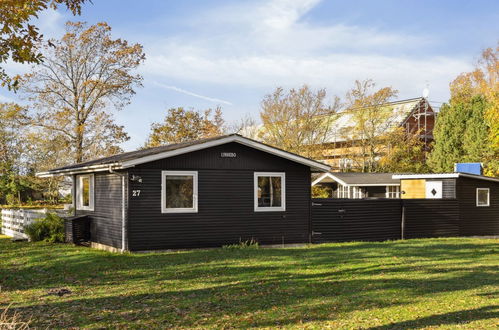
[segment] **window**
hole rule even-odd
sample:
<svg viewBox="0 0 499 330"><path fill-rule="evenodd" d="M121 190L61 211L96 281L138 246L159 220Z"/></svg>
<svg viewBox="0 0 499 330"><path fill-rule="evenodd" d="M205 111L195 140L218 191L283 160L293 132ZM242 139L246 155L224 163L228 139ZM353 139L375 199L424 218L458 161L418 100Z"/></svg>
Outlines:
<svg viewBox="0 0 499 330"><path fill-rule="evenodd" d="M94 177L93 173L88 175L80 175L76 177L76 210L83 210L94 211Z"/></svg>
<svg viewBox="0 0 499 330"><path fill-rule="evenodd" d="M355 199L359 199L363 198L363 195L362 188L357 186L353 186L352 188L353 198Z"/></svg>
<svg viewBox="0 0 499 330"><path fill-rule="evenodd" d="M400 198L400 186L386 186L386 198Z"/></svg>
<svg viewBox="0 0 499 330"><path fill-rule="evenodd" d="M272 172L268 173L263 173L255 173L254 178L254 211L285 211L285 173L276 173Z"/></svg>
<svg viewBox="0 0 499 330"><path fill-rule="evenodd" d="M481 207L486 207L490 206L490 192L489 188L477 188L476 191L476 206Z"/></svg>
<svg viewBox="0 0 499 330"><path fill-rule="evenodd" d="M338 198L349 198L348 193L349 187L347 186L339 185L338 188Z"/></svg>
<svg viewBox="0 0 499 330"><path fill-rule="evenodd" d="M198 186L198 173L195 171L162 171L162 196L161 200L162 204L162 213L196 213L198 209L198 200L197 196Z"/></svg>

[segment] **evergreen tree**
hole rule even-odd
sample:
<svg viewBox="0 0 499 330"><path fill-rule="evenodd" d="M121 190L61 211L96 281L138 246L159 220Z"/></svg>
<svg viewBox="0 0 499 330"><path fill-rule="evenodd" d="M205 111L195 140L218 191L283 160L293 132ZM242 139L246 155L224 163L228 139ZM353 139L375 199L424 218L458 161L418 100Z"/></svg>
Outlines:
<svg viewBox="0 0 499 330"><path fill-rule="evenodd" d="M428 160L429 166L436 172L452 172L454 169L454 164L460 162L481 162L486 158L488 150L487 145L489 129L484 118L484 114L486 106L486 100L481 96L476 96L468 100L461 100L455 101L451 100L450 104L444 104L438 116L434 131L435 144Z"/></svg>
<svg viewBox="0 0 499 330"><path fill-rule="evenodd" d="M488 105L484 97L478 96L472 99L469 105L469 114L470 116L466 123L466 129L463 138L463 149L465 156L463 161L470 162L484 162L488 157L490 151L489 144L489 128L485 119L486 110Z"/></svg>

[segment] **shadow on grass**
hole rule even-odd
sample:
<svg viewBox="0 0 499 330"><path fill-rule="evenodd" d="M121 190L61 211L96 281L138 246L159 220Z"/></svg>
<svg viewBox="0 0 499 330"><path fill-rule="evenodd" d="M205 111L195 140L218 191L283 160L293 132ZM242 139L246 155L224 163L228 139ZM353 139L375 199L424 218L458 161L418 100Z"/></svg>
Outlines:
<svg viewBox="0 0 499 330"><path fill-rule="evenodd" d="M407 321L393 323L383 326L369 328L369 330L378 330L401 329L412 329L426 327L445 325L464 325L473 321L489 319L499 318L499 305L489 306L480 308L447 313L429 316Z"/></svg>
<svg viewBox="0 0 499 330"><path fill-rule="evenodd" d="M36 301L12 306L25 315L35 315L37 327L89 326L133 322L141 325L155 327L172 325L185 327L224 326L223 321L229 314L230 326L268 326L297 325L303 322L334 320L342 313L410 304L419 299L440 293L477 289L483 286L498 287L497 266L473 264L498 250L496 242L474 244L469 241L425 241L323 245L297 249L224 250L198 250L170 253L122 255L63 245L7 243L0 240L0 284L4 291L25 291L67 286L75 289L75 294L62 297L33 297ZM401 327L434 322L453 324L476 319L465 311L449 313L447 317L435 315L422 321L417 320L394 323L391 327ZM497 314L495 309L489 307L476 310L485 319Z"/></svg>

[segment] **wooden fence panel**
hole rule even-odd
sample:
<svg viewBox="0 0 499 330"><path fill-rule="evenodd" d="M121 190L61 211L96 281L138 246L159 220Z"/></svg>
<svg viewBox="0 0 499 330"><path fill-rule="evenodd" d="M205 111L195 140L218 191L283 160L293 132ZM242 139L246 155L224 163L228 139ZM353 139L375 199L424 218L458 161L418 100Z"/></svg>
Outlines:
<svg viewBox="0 0 499 330"><path fill-rule="evenodd" d="M28 237L24 231L24 227L32 223L36 219L43 218L45 214L50 212L54 212L61 216L67 215L63 210L52 210L42 209L38 210L28 209L1 209L1 224L2 222L1 230L2 234L12 237L16 239L27 239Z"/></svg>

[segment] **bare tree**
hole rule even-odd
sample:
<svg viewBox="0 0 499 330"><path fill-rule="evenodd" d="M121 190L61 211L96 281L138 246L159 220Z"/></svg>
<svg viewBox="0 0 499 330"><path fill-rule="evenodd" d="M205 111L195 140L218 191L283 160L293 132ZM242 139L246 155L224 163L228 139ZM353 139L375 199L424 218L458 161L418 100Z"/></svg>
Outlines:
<svg viewBox="0 0 499 330"><path fill-rule="evenodd" d="M86 23L78 22L74 23L68 22L66 26L66 34L59 40L51 40L52 45L44 48L45 61L24 77L23 89L32 103L32 124L42 128L50 140L65 141L58 147L78 163L93 157L109 155L121 151L119 144L129 138L122 126L115 124L111 110L119 110L129 103L131 98L135 93L135 88L141 86L142 76L132 73L145 59L141 44L130 45L124 40L111 38L111 29L105 22L87 27Z"/></svg>
<svg viewBox="0 0 499 330"><path fill-rule="evenodd" d="M356 81L354 88L347 93L347 105L346 114L351 116L353 124L345 133L349 138L351 145L351 149L355 154L354 158L359 164L363 171L371 172L375 170L377 162L385 145L386 133L392 130L398 123L398 117L394 112L393 107L387 104L391 99L397 95L398 91L390 87L386 87L375 90L376 85L371 79L363 81Z"/></svg>
<svg viewBox="0 0 499 330"><path fill-rule="evenodd" d="M320 89L316 91L311 90L307 85L303 85L300 89L292 89L287 92L282 88L278 88L271 94L265 96L262 102L262 109L260 113L263 125L263 127L260 137L262 141L274 146L312 158L321 159L324 155L325 145L330 139L330 130L336 119L336 113L340 106L339 100L336 96L330 104L326 104L326 93L325 89Z"/></svg>
<svg viewBox="0 0 499 330"><path fill-rule="evenodd" d="M236 133L251 139L258 139L258 134L261 127L256 121L250 114L246 114L237 121L233 122L232 124L228 126L227 131L231 133Z"/></svg>

